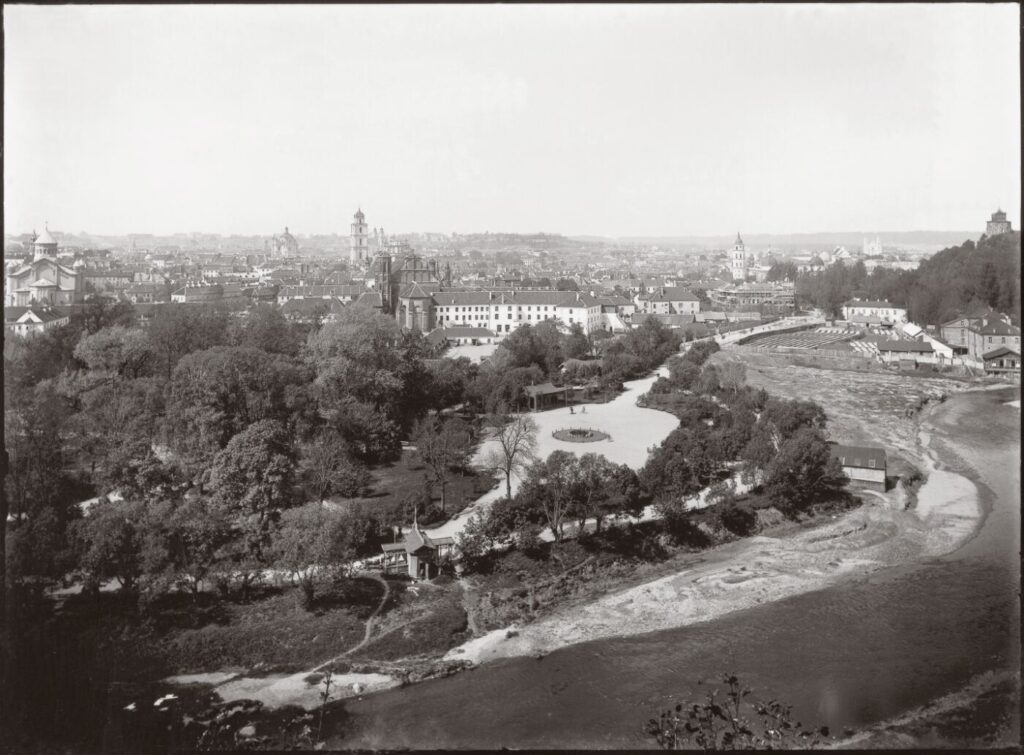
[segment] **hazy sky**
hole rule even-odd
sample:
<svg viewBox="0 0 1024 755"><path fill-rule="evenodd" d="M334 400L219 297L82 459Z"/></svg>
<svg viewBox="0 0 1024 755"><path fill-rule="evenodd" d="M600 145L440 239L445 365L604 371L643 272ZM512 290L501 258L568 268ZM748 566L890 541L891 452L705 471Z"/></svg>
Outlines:
<svg viewBox="0 0 1024 755"><path fill-rule="evenodd" d="M982 230L989 213L1001 204L1020 227L1020 98L1017 5L933 5L911 6L271 6L5 7L4 202L7 233L41 228L102 233L198 231L271 234L288 224L293 233L346 233L358 203L372 225L391 231L541 231L618 236L869 230Z"/></svg>

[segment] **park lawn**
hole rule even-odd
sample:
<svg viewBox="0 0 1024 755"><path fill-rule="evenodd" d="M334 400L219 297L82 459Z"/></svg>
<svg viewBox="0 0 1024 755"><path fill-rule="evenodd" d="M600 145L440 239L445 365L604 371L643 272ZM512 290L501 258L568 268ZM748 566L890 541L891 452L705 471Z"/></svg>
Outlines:
<svg viewBox="0 0 1024 755"><path fill-rule="evenodd" d="M466 614L462 600L462 588L450 578L441 577L432 583L412 584L403 580L390 580L392 597L386 610L380 615L369 643L353 656L351 660L370 661L389 661L427 655L439 655L469 639Z"/></svg>
<svg viewBox="0 0 1024 755"><path fill-rule="evenodd" d="M68 601L64 619L74 624L93 625L101 615L103 628L95 637L118 677L136 679L233 669L263 672L280 671L301 671L340 654L361 642L367 620L383 596L383 587L374 579L357 578L323 586L309 611L301 606L298 588L265 588L247 603L221 600L211 594L202 594L197 604L191 597L180 593L163 597L134 614L117 595L103 594L98 603L84 595Z"/></svg>
<svg viewBox="0 0 1024 755"><path fill-rule="evenodd" d="M400 460L371 469L371 493L364 497L343 500L367 505L373 508L385 508L398 509L409 498L422 495L423 490L429 485L427 468L417 462L413 451L405 450ZM462 474L452 473L447 486L445 513L450 517L454 516L498 483L491 473L469 469ZM440 508L440 486L432 485L432 501L434 506Z"/></svg>

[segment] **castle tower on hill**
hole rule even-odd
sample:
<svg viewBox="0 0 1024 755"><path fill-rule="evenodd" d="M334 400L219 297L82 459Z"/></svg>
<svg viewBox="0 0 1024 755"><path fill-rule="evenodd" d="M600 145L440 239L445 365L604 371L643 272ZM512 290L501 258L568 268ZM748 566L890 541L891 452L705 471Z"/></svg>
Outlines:
<svg viewBox="0 0 1024 755"><path fill-rule="evenodd" d="M743 241L738 231L735 243L730 252L730 266L733 280L741 282L746 280L748 272L748 258Z"/></svg>
<svg viewBox="0 0 1024 755"><path fill-rule="evenodd" d="M1007 220L1006 213L1000 209L992 214L991 219L987 222L986 235L990 237L1007 233L1012 231L1011 223Z"/></svg>
<svg viewBox="0 0 1024 755"><path fill-rule="evenodd" d="M354 264L357 263L362 264L369 258L369 240L368 227L365 221L365 216L360 207L355 214L351 225L350 236L350 262Z"/></svg>

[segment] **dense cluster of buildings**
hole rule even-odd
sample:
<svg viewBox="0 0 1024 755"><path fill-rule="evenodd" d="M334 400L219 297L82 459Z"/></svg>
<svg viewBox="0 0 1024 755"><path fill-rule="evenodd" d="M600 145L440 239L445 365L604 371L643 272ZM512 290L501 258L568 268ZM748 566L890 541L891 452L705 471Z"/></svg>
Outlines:
<svg viewBox="0 0 1024 755"><path fill-rule="evenodd" d="M525 236L486 233L469 236L430 234L389 237L382 227L371 227L361 207L353 215L346 242L293 236L288 227L260 242L239 240L243 248L230 253L201 247L209 241L196 233L189 237L200 247L188 250L155 243L140 249L144 236L135 234L126 248L90 249L63 243L48 229L15 239L6 247L5 324L9 333L23 337L58 327L91 295L132 302L144 322L165 304L221 304L240 311L254 304L275 304L291 320L309 323L330 320L347 307L369 307L394 318L404 327L433 335L431 340L455 343L493 343L520 327L550 321L567 330L577 325L585 333L625 331L653 318L671 327L721 328L725 324L788 314L797 307L793 280L767 281L772 265L787 258L772 250L750 251L738 233L731 250L672 258L656 247L607 248L548 234ZM1019 368L1019 330L1006 317L990 312L967 313L930 335L934 350ZM889 302L854 300L844 303L843 319L862 328L906 326L907 310ZM880 255L882 242L875 237L853 253L841 247L817 252L801 269ZM1008 232L1012 227L1000 209L986 225L988 236ZM912 336L910 349L918 349L925 337ZM428 248L415 252L410 239Z"/></svg>

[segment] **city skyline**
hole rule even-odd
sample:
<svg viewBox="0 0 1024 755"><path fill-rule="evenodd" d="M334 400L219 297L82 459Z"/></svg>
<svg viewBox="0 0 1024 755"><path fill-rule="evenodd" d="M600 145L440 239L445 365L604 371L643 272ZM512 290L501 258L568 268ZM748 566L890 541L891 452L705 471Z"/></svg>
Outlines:
<svg viewBox="0 0 1024 755"><path fill-rule="evenodd" d="M540 233L610 237L723 236L745 228L752 234L973 229L998 206L1014 215L1020 205L1020 139L1017 5L977 6L785 6L401 7L6 7L5 229L17 233L40 227L108 234L199 232L267 236L287 225L300 234L344 234L357 205L387 231Z"/></svg>

